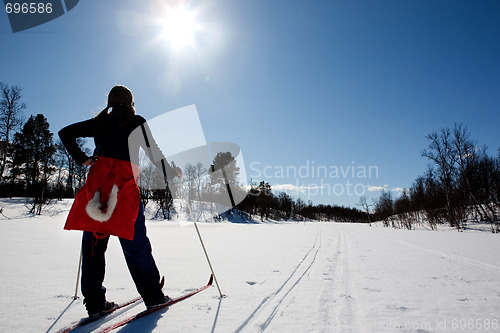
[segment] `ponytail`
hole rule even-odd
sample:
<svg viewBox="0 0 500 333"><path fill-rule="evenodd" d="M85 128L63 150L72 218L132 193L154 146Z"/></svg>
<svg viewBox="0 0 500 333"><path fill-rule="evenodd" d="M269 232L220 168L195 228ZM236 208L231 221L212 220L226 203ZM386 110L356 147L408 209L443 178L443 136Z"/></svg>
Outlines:
<svg viewBox="0 0 500 333"><path fill-rule="evenodd" d="M109 111L110 107L108 104L108 106L96 115L93 119L94 119L95 127L97 133L105 132L108 128L109 124L108 126L109 120L108 122L109 116Z"/></svg>

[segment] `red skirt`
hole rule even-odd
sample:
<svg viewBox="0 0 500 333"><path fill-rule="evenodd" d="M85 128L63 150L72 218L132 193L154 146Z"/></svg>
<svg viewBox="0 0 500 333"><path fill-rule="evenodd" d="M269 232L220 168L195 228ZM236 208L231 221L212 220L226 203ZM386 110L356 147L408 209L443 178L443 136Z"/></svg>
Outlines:
<svg viewBox="0 0 500 333"><path fill-rule="evenodd" d="M138 167L130 162L106 157L99 157L89 170L86 182L77 194L68 216L64 229L89 231L102 236L113 235L130 240L134 237L134 225L139 211L140 195L137 183Z"/></svg>

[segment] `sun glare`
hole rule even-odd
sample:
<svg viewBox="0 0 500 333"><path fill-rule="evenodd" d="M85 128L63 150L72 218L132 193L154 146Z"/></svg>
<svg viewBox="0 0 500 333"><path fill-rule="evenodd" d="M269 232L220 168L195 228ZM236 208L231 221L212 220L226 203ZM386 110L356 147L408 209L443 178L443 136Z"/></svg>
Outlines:
<svg viewBox="0 0 500 333"><path fill-rule="evenodd" d="M177 50L194 43L194 35L200 28L196 21L194 13L184 8L178 8L176 9L169 10L163 22L163 26L162 37L170 43Z"/></svg>

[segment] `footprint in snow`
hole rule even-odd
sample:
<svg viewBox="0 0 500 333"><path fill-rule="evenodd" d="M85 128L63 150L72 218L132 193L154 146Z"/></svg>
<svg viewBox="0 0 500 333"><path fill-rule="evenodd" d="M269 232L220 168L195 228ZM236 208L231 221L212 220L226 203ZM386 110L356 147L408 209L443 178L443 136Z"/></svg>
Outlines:
<svg viewBox="0 0 500 333"><path fill-rule="evenodd" d="M406 312L410 310L410 309L403 306L399 306L391 305L386 307L389 309L394 310L398 310L402 312Z"/></svg>

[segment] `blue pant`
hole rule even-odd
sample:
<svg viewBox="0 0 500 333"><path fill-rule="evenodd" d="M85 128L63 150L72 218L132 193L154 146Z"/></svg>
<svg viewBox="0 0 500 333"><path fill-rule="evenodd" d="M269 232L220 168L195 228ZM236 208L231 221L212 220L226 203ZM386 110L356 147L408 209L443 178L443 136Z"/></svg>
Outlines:
<svg viewBox="0 0 500 333"><path fill-rule="evenodd" d="M138 292L143 298L146 305L153 304L163 296L160 284L160 275L152 255L152 250L150 242L146 234L145 218L143 205L141 204L139 210L138 216L134 226L135 230L133 240L119 238L120 242L127 264L128 268L135 283ZM82 245L82 268L81 287L87 309L90 307L100 307L105 301L105 289L102 284L104 280L105 272L105 253L110 236L101 239L96 237L92 232L85 231L83 234Z"/></svg>

